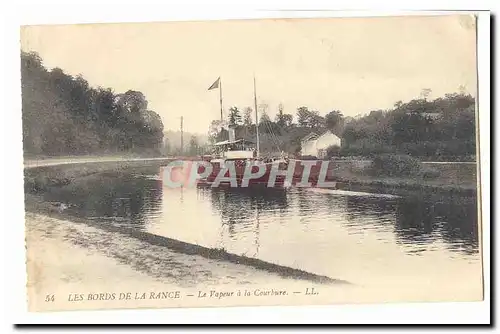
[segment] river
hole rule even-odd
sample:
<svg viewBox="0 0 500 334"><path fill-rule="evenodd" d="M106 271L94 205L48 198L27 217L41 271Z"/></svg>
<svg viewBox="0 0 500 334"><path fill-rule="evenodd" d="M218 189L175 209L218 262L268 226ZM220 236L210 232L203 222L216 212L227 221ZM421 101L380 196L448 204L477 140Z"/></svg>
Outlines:
<svg viewBox="0 0 500 334"><path fill-rule="evenodd" d="M207 247L222 249L228 252L286 266L372 288L397 290L422 289L467 291L480 285L481 267L478 230L477 206L473 198L455 203L445 198L441 200L344 191L297 188L251 190L196 188L169 189L163 186L157 169L140 168L119 172L104 173L98 176L83 178L68 186L45 193L45 200L62 202L67 205L67 213L117 226L123 226Z"/></svg>

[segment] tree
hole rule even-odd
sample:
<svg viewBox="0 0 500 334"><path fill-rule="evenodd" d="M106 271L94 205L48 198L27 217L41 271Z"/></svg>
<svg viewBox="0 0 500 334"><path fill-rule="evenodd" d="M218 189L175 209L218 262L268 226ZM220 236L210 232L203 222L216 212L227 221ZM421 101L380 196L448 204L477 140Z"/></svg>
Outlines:
<svg viewBox="0 0 500 334"><path fill-rule="evenodd" d="M241 123L241 119L240 110L235 106L234 106L229 109L229 125L233 126L237 125Z"/></svg>
<svg viewBox="0 0 500 334"><path fill-rule="evenodd" d="M393 141L394 145L399 145L405 142L416 142L423 141L427 139L426 132L427 134L426 127L430 124L430 120L417 113L405 113L395 118L395 121L392 125L392 130L394 134Z"/></svg>
<svg viewBox="0 0 500 334"><path fill-rule="evenodd" d="M369 155L382 153L405 154L437 160L444 159L469 159L475 155L475 101L472 96L454 93L432 100L427 100L420 98L411 100L405 103L398 101L392 110L373 110L368 114L352 121L347 125L343 133L343 141L342 154Z"/></svg>
<svg viewBox="0 0 500 334"><path fill-rule="evenodd" d="M299 125L303 127L316 128L320 128L325 126L325 121L324 117L320 116L318 111L312 110L310 110L306 107L299 107L297 110L297 117Z"/></svg>
<svg viewBox="0 0 500 334"><path fill-rule="evenodd" d="M325 118L321 116L320 116L318 111L310 111L309 122L309 127L314 128L321 128L325 126Z"/></svg>
<svg viewBox="0 0 500 334"><path fill-rule="evenodd" d="M170 155L172 149L170 141L168 138L165 138L163 144L163 154L166 155Z"/></svg>
<svg viewBox="0 0 500 334"><path fill-rule="evenodd" d="M212 144L218 141L218 138L220 134L223 130L223 121L219 120L212 120L212 121L209 128L208 134L209 142L213 143Z"/></svg>
<svg viewBox="0 0 500 334"><path fill-rule="evenodd" d="M193 135L190 140L189 147L189 154L193 156L198 154L199 152L199 145L197 137Z"/></svg>
<svg viewBox="0 0 500 334"><path fill-rule="evenodd" d="M297 121L299 125L303 127L309 127L310 113L307 107L302 106L297 109Z"/></svg>
<svg viewBox="0 0 500 334"><path fill-rule="evenodd" d="M421 98L425 100L427 100L427 98L431 95L432 91L432 90L428 88L425 88L421 90L420 97Z"/></svg>
<svg viewBox="0 0 500 334"><path fill-rule="evenodd" d="M163 138L163 132L164 128L162 123L161 118L157 113L151 110L145 110L141 112L141 119L137 124L143 128L138 130L141 135L138 137L139 141L138 140L139 146L143 147L160 148Z"/></svg>
<svg viewBox="0 0 500 334"><path fill-rule="evenodd" d="M81 154L123 151L138 148L143 152L152 150L159 152L163 136L163 124L159 115L153 111L147 109L147 101L143 93L130 90L122 94L115 94L112 89L99 87L93 89L81 75L72 77L57 67L49 71L43 67L42 60L37 54L21 52L22 98L23 138L25 153L31 153L56 155L67 154Z"/></svg>
<svg viewBox="0 0 500 334"><path fill-rule="evenodd" d="M332 145L327 148L327 158L330 159L333 157L336 157L340 155L341 149L340 147L336 145Z"/></svg>
<svg viewBox="0 0 500 334"><path fill-rule="evenodd" d="M259 122L259 131L262 133L267 133L272 134L275 136L280 134L281 130L277 124L271 120L271 119L267 112L268 106L267 104L261 104L260 107L262 111L261 112L261 116Z"/></svg>
<svg viewBox="0 0 500 334"><path fill-rule="evenodd" d="M282 103L281 102L278 106L278 111L276 117L276 121L277 125L283 128L284 126L285 128L284 112L283 114L284 107Z"/></svg>
<svg viewBox="0 0 500 334"><path fill-rule="evenodd" d="M244 126L248 126L247 127L252 125L252 111L253 111L251 107L247 107L244 109L243 124Z"/></svg>
<svg viewBox="0 0 500 334"><path fill-rule="evenodd" d="M276 125L281 129L290 127L292 125L293 121L293 116L289 114L286 114L282 111L284 111L284 107L282 103L280 103L278 107L278 112L276 116Z"/></svg>
<svg viewBox="0 0 500 334"><path fill-rule="evenodd" d="M343 126L343 116L341 112L337 110L334 110L325 115L325 121L327 129L328 129L334 133L339 133L343 132L341 130Z"/></svg>
<svg viewBox="0 0 500 334"><path fill-rule="evenodd" d="M137 113L143 110L147 110L148 103L143 93L138 91L128 90L127 92L118 95L116 103L118 106L122 107L124 112L131 113Z"/></svg>
<svg viewBox="0 0 500 334"><path fill-rule="evenodd" d="M283 124L284 122L284 127L288 128L292 126L293 122L293 116L290 114L283 114L282 118Z"/></svg>
<svg viewBox="0 0 500 334"><path fill-rule="evenodd" d="M263 112L261 115L259 122L259 124L268 122L272 122L268 114L266 113L268 112Z"/></svg>

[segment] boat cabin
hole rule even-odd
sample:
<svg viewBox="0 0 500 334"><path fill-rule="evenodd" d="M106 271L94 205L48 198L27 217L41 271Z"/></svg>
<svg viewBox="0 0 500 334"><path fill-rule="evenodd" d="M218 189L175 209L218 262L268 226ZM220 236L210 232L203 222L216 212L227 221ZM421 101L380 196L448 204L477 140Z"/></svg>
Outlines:
<svg viewBox="0 0 500 334"><path fill-rule="evenodd" d="M256 157L256 152L255 143L251 141L243 139L240 139L232 141L228 140L219 142L214 144L214 155L215 155L226 160L249 159L252 159Z"/></svg>

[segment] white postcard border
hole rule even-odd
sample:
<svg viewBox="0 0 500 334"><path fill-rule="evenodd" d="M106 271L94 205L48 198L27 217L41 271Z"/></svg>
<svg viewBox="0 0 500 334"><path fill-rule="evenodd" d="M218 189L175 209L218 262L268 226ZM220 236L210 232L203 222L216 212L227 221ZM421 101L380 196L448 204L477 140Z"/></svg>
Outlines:
<svg viewBox="0 0 500 334"><path fill-rule="evenodd" d="M485 287L485 301L481 303L389 304L284 307L165 309L138 310L82 311L47 313L27 313L26 308L26 275L24 245L22 167L20 78L19 67L19 24L50 23L130 21L142 21L180 19L209 19L203 15L218 19L225 17L250 18L272 16L306 17L321 16L364 16L409 14L403 11L367 12L278 12L248 12L251 6L241 6L238 10L224 9L212 5L217 1L197 6L197 11L191 11L184 1L182 6L162 5L162 10L142 2L140 8L137 2L127 1L114 2L115 5L104 5L99 1L100 13L91 8L98 3L92 0L79 7L70 6L60 1L50 1L40 5L35 1L24 1L17 11L8 14L4 23L6 28L3 57L5 69L4 91L4 161L2 168L5 181L2 202L4 206L4 249L6 253L3 274L6 297L4 304L8 315L5 320L12 323L224 323L382 323L390 322L401 323L427 322L431 323L450 322L458 323L472 321L487 322L489 318L490 269L489 265L490 181L490 116L489 13L481 13L478 20L479 52L478 57L480 90L479 95L480 115L482 199L482 210ZM284 3L253 1L254 8L329 8L326 2L309 1L305 4L294 1ZM410 10L424 7L465 9L463 1L434 1L417 1ZM345 8L361 1L344 1ZM49 3L61 4L56 11ZM23 13L28 7L32 10ZM107 10L114 7L114 11Z"/></svg>

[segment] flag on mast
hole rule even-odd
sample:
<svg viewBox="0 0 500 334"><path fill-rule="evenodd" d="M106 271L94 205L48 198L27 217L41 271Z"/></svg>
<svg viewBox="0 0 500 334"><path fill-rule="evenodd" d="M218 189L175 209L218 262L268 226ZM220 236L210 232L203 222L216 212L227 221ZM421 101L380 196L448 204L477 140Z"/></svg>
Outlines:
<svg viewBox="0 0 500 334"><path fill-rule="evenodd" d="M220 104L220 113L221 121L223 121L223 112L222 93L222 88L221 79L219 76L216 81L207 89L210 90L218 88L219 88Z"/></svg>
<svg viewBox="0 0 500 334"><path fill-rule="evenodd" d="M220 77L207 89L210 90L214 89L219 88L220 84Z"/></svg>

